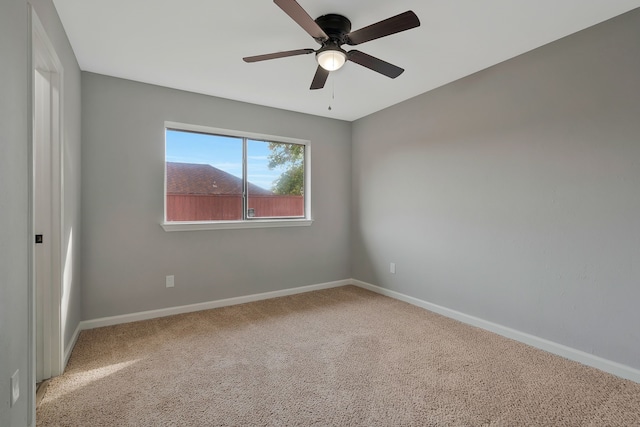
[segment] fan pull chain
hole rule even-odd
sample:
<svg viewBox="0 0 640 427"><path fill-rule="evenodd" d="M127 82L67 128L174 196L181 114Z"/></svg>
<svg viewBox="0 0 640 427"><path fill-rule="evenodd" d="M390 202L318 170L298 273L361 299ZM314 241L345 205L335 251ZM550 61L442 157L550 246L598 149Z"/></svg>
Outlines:
<svg viewBox="0 0 640 427"><path fill-rule="evenodd" d="M332 78L332 99L330 103L329 102L328 110L330 111L332 110L331 103L332 102L334 101L335 97L335 84Z"/></svg>

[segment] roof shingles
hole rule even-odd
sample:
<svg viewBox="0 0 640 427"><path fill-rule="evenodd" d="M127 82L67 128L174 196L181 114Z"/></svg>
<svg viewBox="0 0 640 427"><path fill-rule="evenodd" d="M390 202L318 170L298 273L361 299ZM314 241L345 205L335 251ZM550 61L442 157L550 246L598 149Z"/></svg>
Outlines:
<svg viewBox="0 0 640 427"><path fill-rule="evenodd" d="M224 171L207 164L180 163L174 162L166 162L167 190L167 194L219 195L242 194L242 179ZM274 194L270 191L251 183L248 183L249 193L255 195L272 195Z"/></svg>

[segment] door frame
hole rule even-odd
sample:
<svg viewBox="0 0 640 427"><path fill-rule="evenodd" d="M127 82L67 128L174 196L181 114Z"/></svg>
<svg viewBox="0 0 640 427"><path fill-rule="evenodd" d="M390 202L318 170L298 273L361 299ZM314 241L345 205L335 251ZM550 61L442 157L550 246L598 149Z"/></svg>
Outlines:
<svg viewBox="0 0 640 427"><path fill-rule="evenodd" d="M31 347L29 352L31 377L29 384L35 388L36 376L36 355L39 350L36 344L36 282L35 229L36 184L35 175L35 151L37 146L36 135L36 97L34 81L36 72L43 71L50 75L50 106L49 111L50 123L47 130L50 134L50 162L51 166L50 177L51 206L50 237L44 236L50 240L51 274L50 286L47 293L49 298L43 304L43 312L50 339L45 339L44 357L47 376L56 376L62 374L64 367L64 338L62 328L62 321L63 245L63 202L64 198L63 173L63 66L45 30L32 5L29 5L30 42L31 50L28 82L30 107L29 179L29 244L30 278L29 282L30 314L29 340ZM35 400L31 406L35 408Z"/></svg>

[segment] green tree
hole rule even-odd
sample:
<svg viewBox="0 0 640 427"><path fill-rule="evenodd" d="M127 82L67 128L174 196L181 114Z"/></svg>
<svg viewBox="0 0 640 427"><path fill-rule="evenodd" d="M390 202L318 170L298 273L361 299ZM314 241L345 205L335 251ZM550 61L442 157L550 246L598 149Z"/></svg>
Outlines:
<svg viewBox="0 0 640 427"><path fill-rule="evenodd" d="M270 153L268 157L269 162L268 167L272 170L277 168L285 170L274 183L271 190L276 194L281 195L303 195L304 183L304 145L297 144L277 143L269 142Z"/></svg>

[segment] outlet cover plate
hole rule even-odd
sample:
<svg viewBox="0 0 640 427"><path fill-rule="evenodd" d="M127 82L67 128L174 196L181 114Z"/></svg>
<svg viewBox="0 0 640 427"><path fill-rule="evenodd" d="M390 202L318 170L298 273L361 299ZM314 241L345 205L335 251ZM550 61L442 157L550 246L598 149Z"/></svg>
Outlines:
<svg viewBox="0 0 640 427"><path fill-rule="evenodd" d="M174 287L175 283L174 279L174 275L167 275L166 278L166 286L167 288L171 288Z"/></svg>

